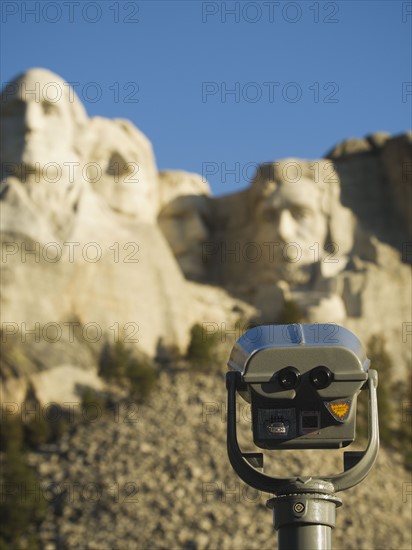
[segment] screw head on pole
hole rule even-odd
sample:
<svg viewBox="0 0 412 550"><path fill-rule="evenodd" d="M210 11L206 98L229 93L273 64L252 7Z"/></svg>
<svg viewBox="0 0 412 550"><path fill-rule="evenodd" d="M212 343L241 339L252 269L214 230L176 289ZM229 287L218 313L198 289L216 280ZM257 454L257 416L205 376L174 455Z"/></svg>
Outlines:
<svg viewBox="0 0 412 550"><path fill-rule="evenodd" d="M302 513L304 511L305 507L303 503L301 502L296 502L293 506L293 508L294 512L298 513Z"/></svg>

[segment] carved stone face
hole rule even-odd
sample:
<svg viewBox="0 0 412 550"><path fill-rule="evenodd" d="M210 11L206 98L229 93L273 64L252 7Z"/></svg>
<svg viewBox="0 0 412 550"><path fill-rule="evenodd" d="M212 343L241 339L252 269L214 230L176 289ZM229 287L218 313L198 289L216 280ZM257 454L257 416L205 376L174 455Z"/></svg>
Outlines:
<svg viewBox="0 0 412 550"><path fill-rule="evenodd" d="M261 165L252 183L252 199L255 205L253 212L253 224L256 237L266 250L270 250L270 254L265 254L262 261L263 280L272 282L281 279L287 282L300 284L307 282L315 272L310 266L316 263L323 277L332 277L344 268L354 242L355 224L351 211L343 206L340 201L340 181L332 161L322 159L314 162L296 159L285 159L280 161Z"/></svg>
<svg viewBox="0 0 412 550"><path fill-rule="evenodd" d="M209 232L204 219L207 207L207 198L204 196L181 196L176 198L162 209L158 219L160 227L168 242L183 272L188 279L201 280L205 278L205 266L202 256L202 243L209 241Z"/></svg>
<svg viewBox="0 0 412 550"><path fill-rule="evenodd" d="M44 69L32 69L5 86L1 98L1 121L0 125L1 139L0 152L3 163L10 163L9 171L18 172L23 166L26 171L37 173L42 172L48 163L57 163L62 166L64 162L70 162L77 157L74 152L74 144L76 124L87 119L82 106L69 85L56 75Z"/></svg>
<svg viewBox="0 0 412 550"><path fill-rule="evenodd" d="M116 211L135 218L143 222L155 222L159 206L157 168L150 143L144 135L128 121L118 120L109 120L96 117L91 120L91 131L94 143L92 147L90 160L97 163L99 172L96 178L91 180L92 186L96 192L103 196L108 205Z"/></svg>
<svg viewBox="0 0 412 550"><path fill-rule="evenodd" d="M317 251L323 248L328 232L328 222L322 208L320 191L316 184L308 178L302 178L297 182L281 182L273 192L259 204L257 215L259 238L268 241L279 242L279 246L274 246L273 250L277 251L285 262L295 263L299 266L313 263L316 258Z"/></svg>

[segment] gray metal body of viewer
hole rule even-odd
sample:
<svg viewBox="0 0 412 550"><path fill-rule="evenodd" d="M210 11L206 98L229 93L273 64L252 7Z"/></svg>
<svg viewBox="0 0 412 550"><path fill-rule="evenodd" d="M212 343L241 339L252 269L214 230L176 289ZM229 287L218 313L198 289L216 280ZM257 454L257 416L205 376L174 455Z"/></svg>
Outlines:
<svg viewBox="0 0 412 550"><path fill-rule="evenodd" d="M369 472L377 457L379 442L376 391L377 385L377 372L369 369L370 362L356 336L342 326L327 324L308 324L304 325L269 325L256 327L246 332L235 344L228 363L231 370L227 375L228 405L228 453L231 464L242 480L255 488L276 495L266 503L274 512L274 524L279 533L279 549L312 550L331 549L331 532L335 525L336 508L342 504L336 493L359 483ZM238 446L236 431L236 392L251 404L253 436L254 442L259 448L275 450L289 449L338 448L348 446L355 439L357 395L365 388L369 393L369 442L364 452L344 453L344 471L333 476L275 478L263 474L263 455L259 453L243 453Z"/></svg>

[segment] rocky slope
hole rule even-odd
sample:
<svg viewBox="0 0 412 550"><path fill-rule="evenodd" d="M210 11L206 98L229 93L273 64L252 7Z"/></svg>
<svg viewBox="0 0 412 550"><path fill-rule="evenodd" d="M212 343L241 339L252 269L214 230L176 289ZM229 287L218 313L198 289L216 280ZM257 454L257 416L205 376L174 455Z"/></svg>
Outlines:
<svg viewBox="0 0 412 550"><path fill-rule="evenodd" d="M264 506L268 497L244 485L232 470L226 455L225 428L225 387L223 374L219 372L194 374L185 370L161 373L158 390L145 405L131 404L74 430L55 445L45 446L41 451L30 456L43 484L43 491L50 503L49 514L39 530L44 550L67 548L76 549L111 550L115 549L146 550L150 548L230 550L269 549L276 547L276 537L273 530L271 511ZM411 475L403 469L401 456L395 452L382 449L374 469L365 481L356 487L341 494L344 504L337 512L337 524L334 534L334 548L344 550L408 550L412 543L411 520ZM341 469L340 451L284 451L279 454L274 453L277 473L332 473ZM242 443L246 450L250 426L247 406L241 402L239 410ZM271 453L266 453L267 465Z"/></svg>

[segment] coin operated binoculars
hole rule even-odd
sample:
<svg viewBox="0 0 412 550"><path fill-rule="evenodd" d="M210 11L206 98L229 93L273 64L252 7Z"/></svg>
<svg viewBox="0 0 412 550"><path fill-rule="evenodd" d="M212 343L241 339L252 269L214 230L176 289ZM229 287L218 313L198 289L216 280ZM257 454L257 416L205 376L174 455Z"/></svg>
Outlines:
<svg viewBox="0 0 412 550"><path fill-rule="evenodd" d="M228 455L232 466L240 478L255 489L275 495L266 505L274 511L274 525L278 533L278 550L326 550L332 547L332 530L335 525L336 508L343 503L335 494L360 483L370 471L378 455L379 435L376 388L378 379L376 371L369 369L370 362L356 336L341 326L329 324L259 325L241 336L234 346L229 359L226 381L228 395L227 434ZM348 446L355 438L357 396L362 389L369 392L369 439L366 449L361 452L344 452L344 470L332 476L315 475L311 477L293 476L282 478L268 476L263 473L263 453L242 453L237 440L236 423L236 393L251 404L253 439L256 446L270 450L295 449L336 449Z"/></svg>

